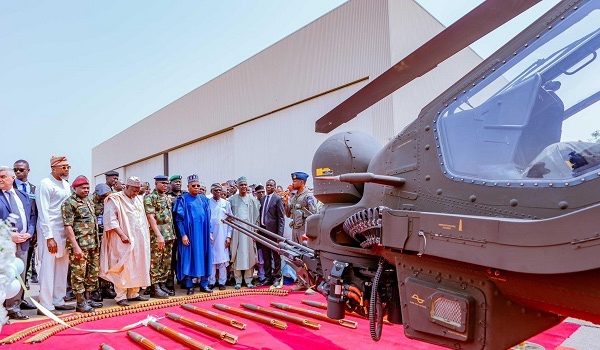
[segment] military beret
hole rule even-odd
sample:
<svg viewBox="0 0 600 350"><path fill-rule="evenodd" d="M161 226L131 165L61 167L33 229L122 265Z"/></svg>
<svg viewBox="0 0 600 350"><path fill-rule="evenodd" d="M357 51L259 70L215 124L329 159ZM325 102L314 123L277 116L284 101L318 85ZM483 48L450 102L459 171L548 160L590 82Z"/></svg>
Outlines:
<svg viewBox="0 0 600 350"><path fill-rule="evenodd" d="M182 176L180 175L173 175L169 177L169 181L172 182L172 181L181 180L182 178Z"/></svg>
<svg viewBox="0 0 600 350"><path fill-rule="evenodd" d="M109 193L111 192L111 188L105 183L101 183L101 184L96 185L95 189L95 193L99 196L101 196L107 193Z"/></svg>
<svg viewBox="0 0 600 350"><path fill-rule="evenodd" d="M89 186L89 182L88 180L85 176L81 175L76 177L72 184L72 188L74 188L78 187L82 185L88 184Z"/></svg>
<svg viewBox="0 0 600 350"><path fill-rule="evenodd" d="M104 175L108 177L111 176L117 176L118 178L119 174L119 173L113 170L106 172Z"/></svg>
<svg viewBox="0 0 600 350"><path fill-rule="evenodd" d="M300 180L305 181L308 179L309 175L303 172L295 172L291 174L292 181L293 180L297 179Z"/></svg>
<svg viewBox="0 0 600 350"><path fill-rule="evenodd" d="M168 181L168 177L164 175L158 175L154 177L154 180L157 181Z"/></svg>

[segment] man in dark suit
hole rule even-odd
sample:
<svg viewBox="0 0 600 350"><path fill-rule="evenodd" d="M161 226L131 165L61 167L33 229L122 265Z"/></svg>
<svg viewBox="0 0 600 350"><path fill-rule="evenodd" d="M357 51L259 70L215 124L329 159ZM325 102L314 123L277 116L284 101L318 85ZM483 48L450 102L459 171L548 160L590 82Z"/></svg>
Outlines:
<svg viewBox="0 0 600 350"><path fill-rule="evenodd" d="M15 179L15 174L13 169L5 166L0 166L0 219L7 219L11 213L17 216L15 227L16 231L11 233L11 239L16 245L16 257L21 259L25 265L32 235L34 234L36 220L35 213L32 208L29 196L21 191L12 187ZM21 312L20 306L22 299L23 289L17 295L5 301L5 305L9 318L20 320L28 319L28 316ZM21 273L21 278L25 279L25 270Z"/></svg>
<svg viewBox="0 0 600 350"><path fill-rule="evenodd" d="M285 221L285 213L282 199L275 193L276 183L274 179L269 179L266 183L265 187L266 191L266 196L260 199L261 206L260 211L260 226L283 237ZM265 278L258 282L262 285L267 285L272 284L279 285L281 277L281 259L279 254L264 246L260 245L264 261ZM271 262L272 257L274 263L272 267ZM257 243L257 250L259 245Z"/></svg>
<svg viewBox="0 0 600 350"><path fill-rule="evenodd" d="M16 178L14 182L13 187L20 190L25 193L28 194L34 211L37 218L37 208L35 204L35 200L36 186L28 181L28 177L30 170L28 161L21 159L14 162L13 168ZM31 283L37 283L37 272L33 263L34 259L34 250L36 243L36 235L34 234L30 243L27 259L26 270L26 278L25 282L28 287L28 272L31 267ZM28 301L24 301L25 309L29 309L33 305L28 305Z"/></svg>

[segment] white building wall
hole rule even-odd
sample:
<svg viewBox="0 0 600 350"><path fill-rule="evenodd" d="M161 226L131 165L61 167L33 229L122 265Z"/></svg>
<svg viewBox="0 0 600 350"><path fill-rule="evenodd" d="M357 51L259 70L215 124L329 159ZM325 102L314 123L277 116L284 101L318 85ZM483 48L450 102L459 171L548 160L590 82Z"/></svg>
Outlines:
<svg viewBox="0 0 600 350"><path fill-rule="evenodd" d="M148 182L151 184L151 188L153 188L153 178L157 175L164 175L164 164L163 155L159 155L143 161L133 164L126 166L124 172L124 177L120 180L124 181L131 176L135 176L139 177L142 182Z"/></svg>
<svg viewBox="0 0 600 350"><path fill-rule="evenodd" d="M186 179L189 174L197 174L202 182L207 186L216 182L221 182L233 178L234 174L235 155L233 141L233 136L234 132L231 130L180 148L169 152L168 156L169 164L169 175L178 174L182 175L184 189L187 183Z"/></svg>

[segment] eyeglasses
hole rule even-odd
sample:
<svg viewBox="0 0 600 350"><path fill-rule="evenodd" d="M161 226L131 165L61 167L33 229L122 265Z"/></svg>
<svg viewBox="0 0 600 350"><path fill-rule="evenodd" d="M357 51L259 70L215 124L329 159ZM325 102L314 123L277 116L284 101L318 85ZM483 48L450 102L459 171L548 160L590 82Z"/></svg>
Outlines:
<svg viewBox="0 0 600 350"><path fill-rule="evenodd" d="M71 169L71 166L69 165L63 165L61 166L52 166L52 168L62 168L62 170L66 170Z"/></svg>
<svg viewBox="0 0 600 350"><path fill-rule="evenodd" d="M202 186L199 185L188 185L193 188L198 188Z"/></svg>
<svg viewBox="0 0 600 350"><path fill-rule="evenodd" d="M20 168L14 168L14 170L13 168L14 172L24 172L29 170L30 169Z"/></svg>

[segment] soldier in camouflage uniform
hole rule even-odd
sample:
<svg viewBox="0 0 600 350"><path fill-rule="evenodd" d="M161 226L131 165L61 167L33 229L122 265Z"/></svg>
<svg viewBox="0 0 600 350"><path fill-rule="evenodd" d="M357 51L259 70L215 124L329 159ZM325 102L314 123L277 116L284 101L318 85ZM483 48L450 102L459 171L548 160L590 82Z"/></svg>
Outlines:
<svg viewBox="0 0 600 350"><path fill-rule="evenodd" d="M150 273L151 285L150 296L157 298L166 298L175 294L173 290L167 288L165 284L167 280L171 267L173 245L175 238L173 226L172 207L171 199L166 193L169 182L167 177L163 175L155 176L155 190L150 194L145 197L144 202L146 214L150 225L151 238L150 242L151 246L151 262Z"/></svg>
<svg viewBox="0 0 600 350"><path fill-rule="evenodd" d="M173 175L169 177L170 186L169 184L170 189L167 194L173 206L177 198L183 194L182 187L182 175ZM177 245L174 240L172 251L171 265L168 276L165 285L167 289L174 290L175 271L177 262ZM176 227L173 228L176 229Z"/></svg>
<svg viewBox="0 0 600 350"><path fill-rule="evenodd" d="M293 220L290 225L292 228L292 237L295 242L302 244L302 237L305 232L305 223L307 217L317 212L317 201L313 194L306 188L306 180L308 179L309 175L303 172L296 172L291 174L292 180L292 186L296 193L289 199L289 203L284 203L287 216Z"/></svg>
<svg viewBox="0 0 600 350"><path fill-rule="evenodd" d="M90 300L89 293L98 289L99 257L99 243L96 218L92 201L87 197L90 190L89 182L85 176L77 176L72 185L74 193L64 201L61 207L62 215L66 236L68 240L66 246L69 252L69 258L71 270L71 285L76 297L77 302L76 311L81 312L92 312L94 308L102 307L102 303Z"/></svg>

